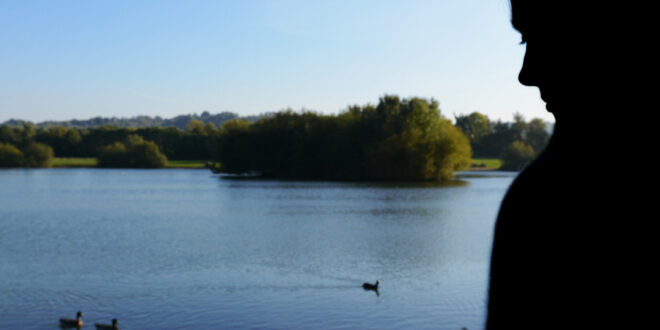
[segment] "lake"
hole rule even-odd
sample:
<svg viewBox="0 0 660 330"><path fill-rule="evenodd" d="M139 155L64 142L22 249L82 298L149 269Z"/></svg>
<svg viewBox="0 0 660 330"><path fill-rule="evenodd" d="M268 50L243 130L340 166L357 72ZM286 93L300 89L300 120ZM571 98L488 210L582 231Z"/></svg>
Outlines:
<svg viewBox="0 0 660 330"><path fill-rule="evenodd" d="M447 185L391 183L353 183L228 179L203 170L16 169L0 171L0 329L58 329L58 317L73 317L81 309L87 329L95 322L109 323L116 316L122 329L192 328L303 329L483 329L485 319L487 282L493 225L501 199L516 173L498 172L463 172L458 182ZM380 281L379 293L362 290L362 283Z"/></svg>

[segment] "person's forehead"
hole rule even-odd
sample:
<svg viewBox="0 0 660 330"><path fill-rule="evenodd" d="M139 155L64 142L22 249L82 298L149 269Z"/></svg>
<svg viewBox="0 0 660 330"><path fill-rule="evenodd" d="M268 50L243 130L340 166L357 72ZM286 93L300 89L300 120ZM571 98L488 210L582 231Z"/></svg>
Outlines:
<svg viewBox="0 0 660 330"><path fill-rule="evenodd" d="M511 0L511 21L514 28L522 33L528 32L531 30L542 30L551 27L554 19L558 19L562 16L557 13L553 13L553 9L548 6L544 6L536 1L521 1Z"/></svg>
<svg viewBox="0 0 660 330"><path fill-rule="evenodd" d="M511 21L514 28L524 34L530 34L565 35L578 32L583 30L587 31L595 25L603 25L603 19L599 17L593 9L589 7L552 1L538 0L511 0Z"/></svg>

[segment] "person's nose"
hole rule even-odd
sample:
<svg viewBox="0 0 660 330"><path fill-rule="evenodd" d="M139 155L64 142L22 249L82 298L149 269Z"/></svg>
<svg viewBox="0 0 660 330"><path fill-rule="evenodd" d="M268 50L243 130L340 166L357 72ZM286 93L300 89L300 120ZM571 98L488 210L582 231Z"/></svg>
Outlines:
<svg viewBox="0 0 660 330"><path fill-rule="evenodd" d="M529 46L527 46L521 70L518 77L519 82L524 85L529 86L539 86L538 79L539 70L538 70L536 62L533 51L531 53Z"/></svg>

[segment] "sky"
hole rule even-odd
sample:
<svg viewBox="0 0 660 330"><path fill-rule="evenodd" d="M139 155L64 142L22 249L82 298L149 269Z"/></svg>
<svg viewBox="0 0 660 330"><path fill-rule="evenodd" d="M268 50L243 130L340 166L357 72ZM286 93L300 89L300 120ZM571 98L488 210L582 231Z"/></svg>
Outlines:
<svg viewBox="0 0 660 330"><path fill-rule="evenodd" d="M511 27L508 0L317 0L206 0L75 1L0 0L0 123L12 118L33 121L84 119L95 117L132 117L140 115L171 117L182 114L230 111L244 116L286 109L315 111L328 114L341 112L351 105L375 104L385 94L436 99L446 117L479 111L494 120L511 121L516 111L526 117L555 121L540 99L538 89L521 85L516 79L525 53L519 34Z"/></svg>

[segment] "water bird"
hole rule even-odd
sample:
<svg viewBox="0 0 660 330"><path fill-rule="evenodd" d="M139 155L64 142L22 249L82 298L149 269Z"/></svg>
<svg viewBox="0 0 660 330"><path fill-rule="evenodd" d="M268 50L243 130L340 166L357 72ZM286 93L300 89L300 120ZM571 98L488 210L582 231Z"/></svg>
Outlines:
<svg viewBox="0 0 660 330"><path fill-rule="evenodd" d="M62 318L59 319L61 328L62 327L69 328L75 327L79 327L78 328L82 327L83 323L82 319L83 315L81 311L77 311L76 319Z"/></svg>
<svg viewBox="0 0 660 330"><path fill-rule="evenodd" d="M362 285L363 289L368 290L378 290L378 287L380 282L378 279L375 284L365 283Z"/></svg>
<svg viewBox="0 0 660 330"><path fill-rule="evenodd" d="M365 283L362 286L365 291L374 291L378 297L379 296L380 296L378 288L380 282L378 279L375 284Z"/></svg>
<svg viewBox="0 0 660 330"><path fill-rule="evenodd" d="M102 324L96 323L95 324L96 329L105 330L118 330L117 324L118 322L116 318L113 318L112 320L112 324L110 325L106 324Z"/></svg>

